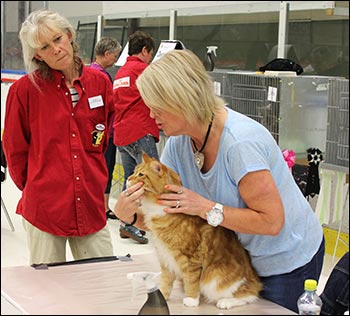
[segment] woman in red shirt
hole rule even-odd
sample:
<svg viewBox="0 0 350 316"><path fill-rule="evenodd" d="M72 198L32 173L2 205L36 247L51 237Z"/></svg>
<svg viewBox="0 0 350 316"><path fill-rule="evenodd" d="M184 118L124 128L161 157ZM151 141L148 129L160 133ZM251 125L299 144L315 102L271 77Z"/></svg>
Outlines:
<svg viewBox="0 0 350 316"><path fill-rule="evenodd" d="M16 212L23 216L25 229L27 233L31 264L66 261L66 243L68 239L74 259L109 256L113 255L113 249L105 215L104 194L108 175L104 155L107 145L110 119L114 113L111 85L108 78L99 71L85 66L78 54L78 48L73 27L65 18L54 12L40 10L31 13L22 25L19 36L22 44L24 60L28 74L22 77L11 86L7 98L3 144L10 176L22 193Z"/></svg>

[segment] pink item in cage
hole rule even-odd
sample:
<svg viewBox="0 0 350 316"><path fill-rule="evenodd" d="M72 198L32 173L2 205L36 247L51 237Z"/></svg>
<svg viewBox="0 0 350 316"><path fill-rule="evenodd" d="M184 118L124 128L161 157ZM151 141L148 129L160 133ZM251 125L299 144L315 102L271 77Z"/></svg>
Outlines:
<svg viewBox="0 0 350 316"><path fill-rule="evenodd" d="M282 153L284 158L290 170L291 172L292 170L293 165L294 167L296 157L295 152L292 150L285 149L281 151L283 152Z"/></svg>

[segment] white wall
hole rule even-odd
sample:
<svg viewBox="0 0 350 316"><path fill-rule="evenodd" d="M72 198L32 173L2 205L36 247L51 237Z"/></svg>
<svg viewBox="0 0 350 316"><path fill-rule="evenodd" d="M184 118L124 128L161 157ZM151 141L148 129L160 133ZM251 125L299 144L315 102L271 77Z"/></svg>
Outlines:
<svg viewBox="0 0 350 316"><path fill-rule="evenodd" d="M231 7L231 10L238 9L240 5L244 5L248 6L257 5L258 3L254 1L103 1L103 14L107 15L110 14L114 14L121 15L125 13L148 12L147 15L152 15L152 12L162 11L166 12L170 10L180 10L184 9L188 12L190 12L192 8L198 10L198 8L208 9L208 13L212 14L213 9L218 8L226 8ZM261 1L267 5L272 1Z"/></svg>
<svg viewBox="0 0 350 316"><path fill-rule="evenodd" d="M48 9L59 12L67 17L102 15L115 15L119 16L123 15L127 16L134 17L132 13L143 12L143 17L145 13L149 16L158 11L180 10L184 9L189 12L192 8L198 11L197 8L208 9L207 14L214 14L213 10L219 8L225 11L228 8L234 12L238 10L246 12L271 10L271 7L279 9L279 2L271 1L196 1L93 1L89 2L85 1L47 1L48 5Z"/></svg>
<svg viewBox="0 0 350 316"><path fill-rule="evenodd" d="M85 17L102 15L108 18L130 18L160 16L168 16L170 10L176 10L179 15L203 15L239 13L274 12L279 11L280 7L280 1L90 1L47 1L48 9L57 11L68 18L75 17ZM314 10L319 9L324 10L328 8L334 8L336 1L288 1L290 4L290 10Z"/></svg>
<svg viewBox="0 0 350 316"><path fill-rule="evenodd" d="M96 16L102 14L103 1L51 1L47 1L49 10L56 11L65 16L66 18L84 16Z"/></svg>

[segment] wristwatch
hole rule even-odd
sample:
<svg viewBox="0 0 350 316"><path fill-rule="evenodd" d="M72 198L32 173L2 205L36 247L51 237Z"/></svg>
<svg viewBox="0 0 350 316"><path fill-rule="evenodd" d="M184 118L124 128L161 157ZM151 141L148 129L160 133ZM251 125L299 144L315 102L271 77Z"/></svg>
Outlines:
<svg viewBox="0 0 350 316"><path fill-rule="evenodd" d="M206 212L206 217L208 224L215 227L219 225L223 222L224 218L223 211L223 205L218 203L215 204L215 205L210 211Z"/></svg>

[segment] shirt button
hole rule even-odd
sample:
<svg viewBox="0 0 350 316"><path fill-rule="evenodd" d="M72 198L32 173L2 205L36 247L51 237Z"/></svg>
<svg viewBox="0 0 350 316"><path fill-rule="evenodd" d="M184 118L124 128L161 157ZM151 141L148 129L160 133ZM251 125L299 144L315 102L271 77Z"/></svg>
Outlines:
<svg viewBox="0 0 350 316"><path fill-rule="evenodd" d="M65 92L65 95L68 95L68 92Z"/></svg>
<svg viewBox="0 0 350 316"><path fill-rule="evenodd" d="M76 159L77 159L77 155L74 155L73 158Z"/></svg>
<svg viewBox="0 0 350 316"><path fill-rule="evenodd" d="M77 176L76 179L78 182L80 179L80 177Z"/></svg>
<svg viewBox="0 0 350 316"><path fill-rule="evenodd" d="M72 137L75 137L76 136L75 133L72 133Z"/></svg>
<svg viewBox="0 0 350 316"><path fill-rule="evenodd" d="M77 201L80 201L80 197L79 198L78 196Z"/></svg>
<svg viewBox="0 0 350 316"><path fill-rule="evenodd" d="M74 113L70 114L73 116L74 116Z"/></svg>

